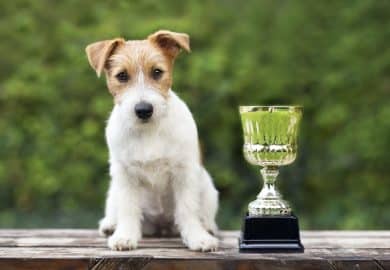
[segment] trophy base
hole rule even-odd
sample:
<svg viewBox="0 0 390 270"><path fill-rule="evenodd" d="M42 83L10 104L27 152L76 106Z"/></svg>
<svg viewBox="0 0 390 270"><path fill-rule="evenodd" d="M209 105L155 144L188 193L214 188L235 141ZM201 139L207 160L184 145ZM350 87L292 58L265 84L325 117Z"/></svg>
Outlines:
<svg viewBox="0 0 390 270"><path fill-rule="evenodd" d="M291 215L281 216L247 216L245 217L239 241L239 252L264 253L291 252L299 253L305 251L300 239L298 221L297 217L292 214Z"/></svg>

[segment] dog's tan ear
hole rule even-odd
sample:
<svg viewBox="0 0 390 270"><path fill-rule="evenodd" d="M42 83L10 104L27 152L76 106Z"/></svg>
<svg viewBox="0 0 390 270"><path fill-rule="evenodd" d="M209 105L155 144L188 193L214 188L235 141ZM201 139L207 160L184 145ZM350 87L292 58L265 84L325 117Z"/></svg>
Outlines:
<svg viewBox="0 0 390 270"><path fill-rule="evenodd" d="M181 49L183 49L188 52L190 52L190 42L189 35L184 33L179 33L173 32L166 30L160 30L148 36L148 40L154 43L162 49L170 56L174 58L175 57L180 53Z"/></svg>
<svg viewBox="0 0 390 270"><path fill-rule="evenodd" d="M116 48L120 45L124 44L125 42L126 41L122 38L116 38L116 39L100 41L91 44L86 47L86 52L88 59L89 62L91 66L96 72L98 77L100 77L101 73L103 70L105 66L107 60Z"/></svg>

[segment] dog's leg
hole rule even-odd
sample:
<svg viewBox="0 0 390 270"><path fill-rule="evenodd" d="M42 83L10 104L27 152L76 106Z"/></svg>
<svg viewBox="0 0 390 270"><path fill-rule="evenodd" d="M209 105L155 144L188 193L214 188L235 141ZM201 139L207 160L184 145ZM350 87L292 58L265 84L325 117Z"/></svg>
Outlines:
<svg viewBox="0 0 390 270"><path fill-rule="evenodd" d="M217 236L218 228L216 224L215 219L218 208L218 192L215 188L213 184L212 180L205 168L202 168L202 180L203 184L201 193L202 203L200 204L201 208L200 215L202 222L207 231Z"/></svg>
<svg viewBox="0 0 390 270"><path fill-rule="evenodd" d="M116 162L111 164L110 169L113 187L115 191L116 200L117 214L117 224L116 229L113 235L109 237L108 242L109 247L114 250L127 250L136 248L139 241L142 235L141 230L141 222L142 214L140 206L140 192L141 192L137 178L133 175L129 175L125 168L121 167L123 166Z"/></svg>
<svg viewBox="0 0 390 270"><path fill-rule="evenodd" d="M175 171L174 179L175 209L175 222L176 222L182 237L183 241L191 250L212 251L217 249L218 245L218 239L212 236L204 227L201 222L199 213L200 209L200 196L199 173L198 168L181 168Z"/></svg>
<svg viewBox="0 0 390 270"><path fill-rule="evenodd" d="M99 223L99 231L100 235L105 236L109 236L113 234L115 230L117 222L117 216L116 209L117 211L116 198L116 192L115 192L113 184L111 180L109 190L107 194L106 204L105 207L105 217L100 220Z"/></svg>

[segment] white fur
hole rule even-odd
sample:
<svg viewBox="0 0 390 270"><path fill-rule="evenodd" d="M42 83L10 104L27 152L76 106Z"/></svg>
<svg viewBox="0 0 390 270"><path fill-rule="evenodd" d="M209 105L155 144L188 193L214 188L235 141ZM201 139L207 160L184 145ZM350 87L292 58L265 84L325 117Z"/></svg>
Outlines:
<svg viewBox="0 0 390 270"><path fill-rule="evenodd" d="M108 244L110 248L117 250L136 248L142 234L173 233L178 229L184 242L190 249L206 251L216 249L218 245L218 240L208 232L216 233L215 215L218 207L218 194L209 175L201 163L199 157L198 136L195 122L187 106L171 89L168 93L168 97L164 97L155 89L150 89L144 82L142 72L139 72L136 85L126 91L118 100L110 116L106 130L106 137L108 145L111 180L106 203L105 217L100 221L100 232L115 231L108 239ZM153 104L154 112L149 122L143 122L135 116L134 105L142 100Z"/></svg>

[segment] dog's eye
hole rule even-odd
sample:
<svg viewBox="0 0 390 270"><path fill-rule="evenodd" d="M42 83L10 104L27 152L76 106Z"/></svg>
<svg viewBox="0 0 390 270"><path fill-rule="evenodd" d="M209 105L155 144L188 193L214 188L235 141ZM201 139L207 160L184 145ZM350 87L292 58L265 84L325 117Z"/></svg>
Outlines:
<svg viewBox="0 0 390 270"><path fill-rule="evenodd" d="M115 76L119 82L123 83L128 81L129 79L129 74L128 76L127 72L123 71L121 72L120 72Z"/></svg>
<svg viewBox="0 0 390 270"><path fill-rule="evenodd" d="M160 79L163 73L163 70L162 70L158 68L154 68L153 70L152 68L152 74L151 74L154 80L156 80Z"/></svg>

